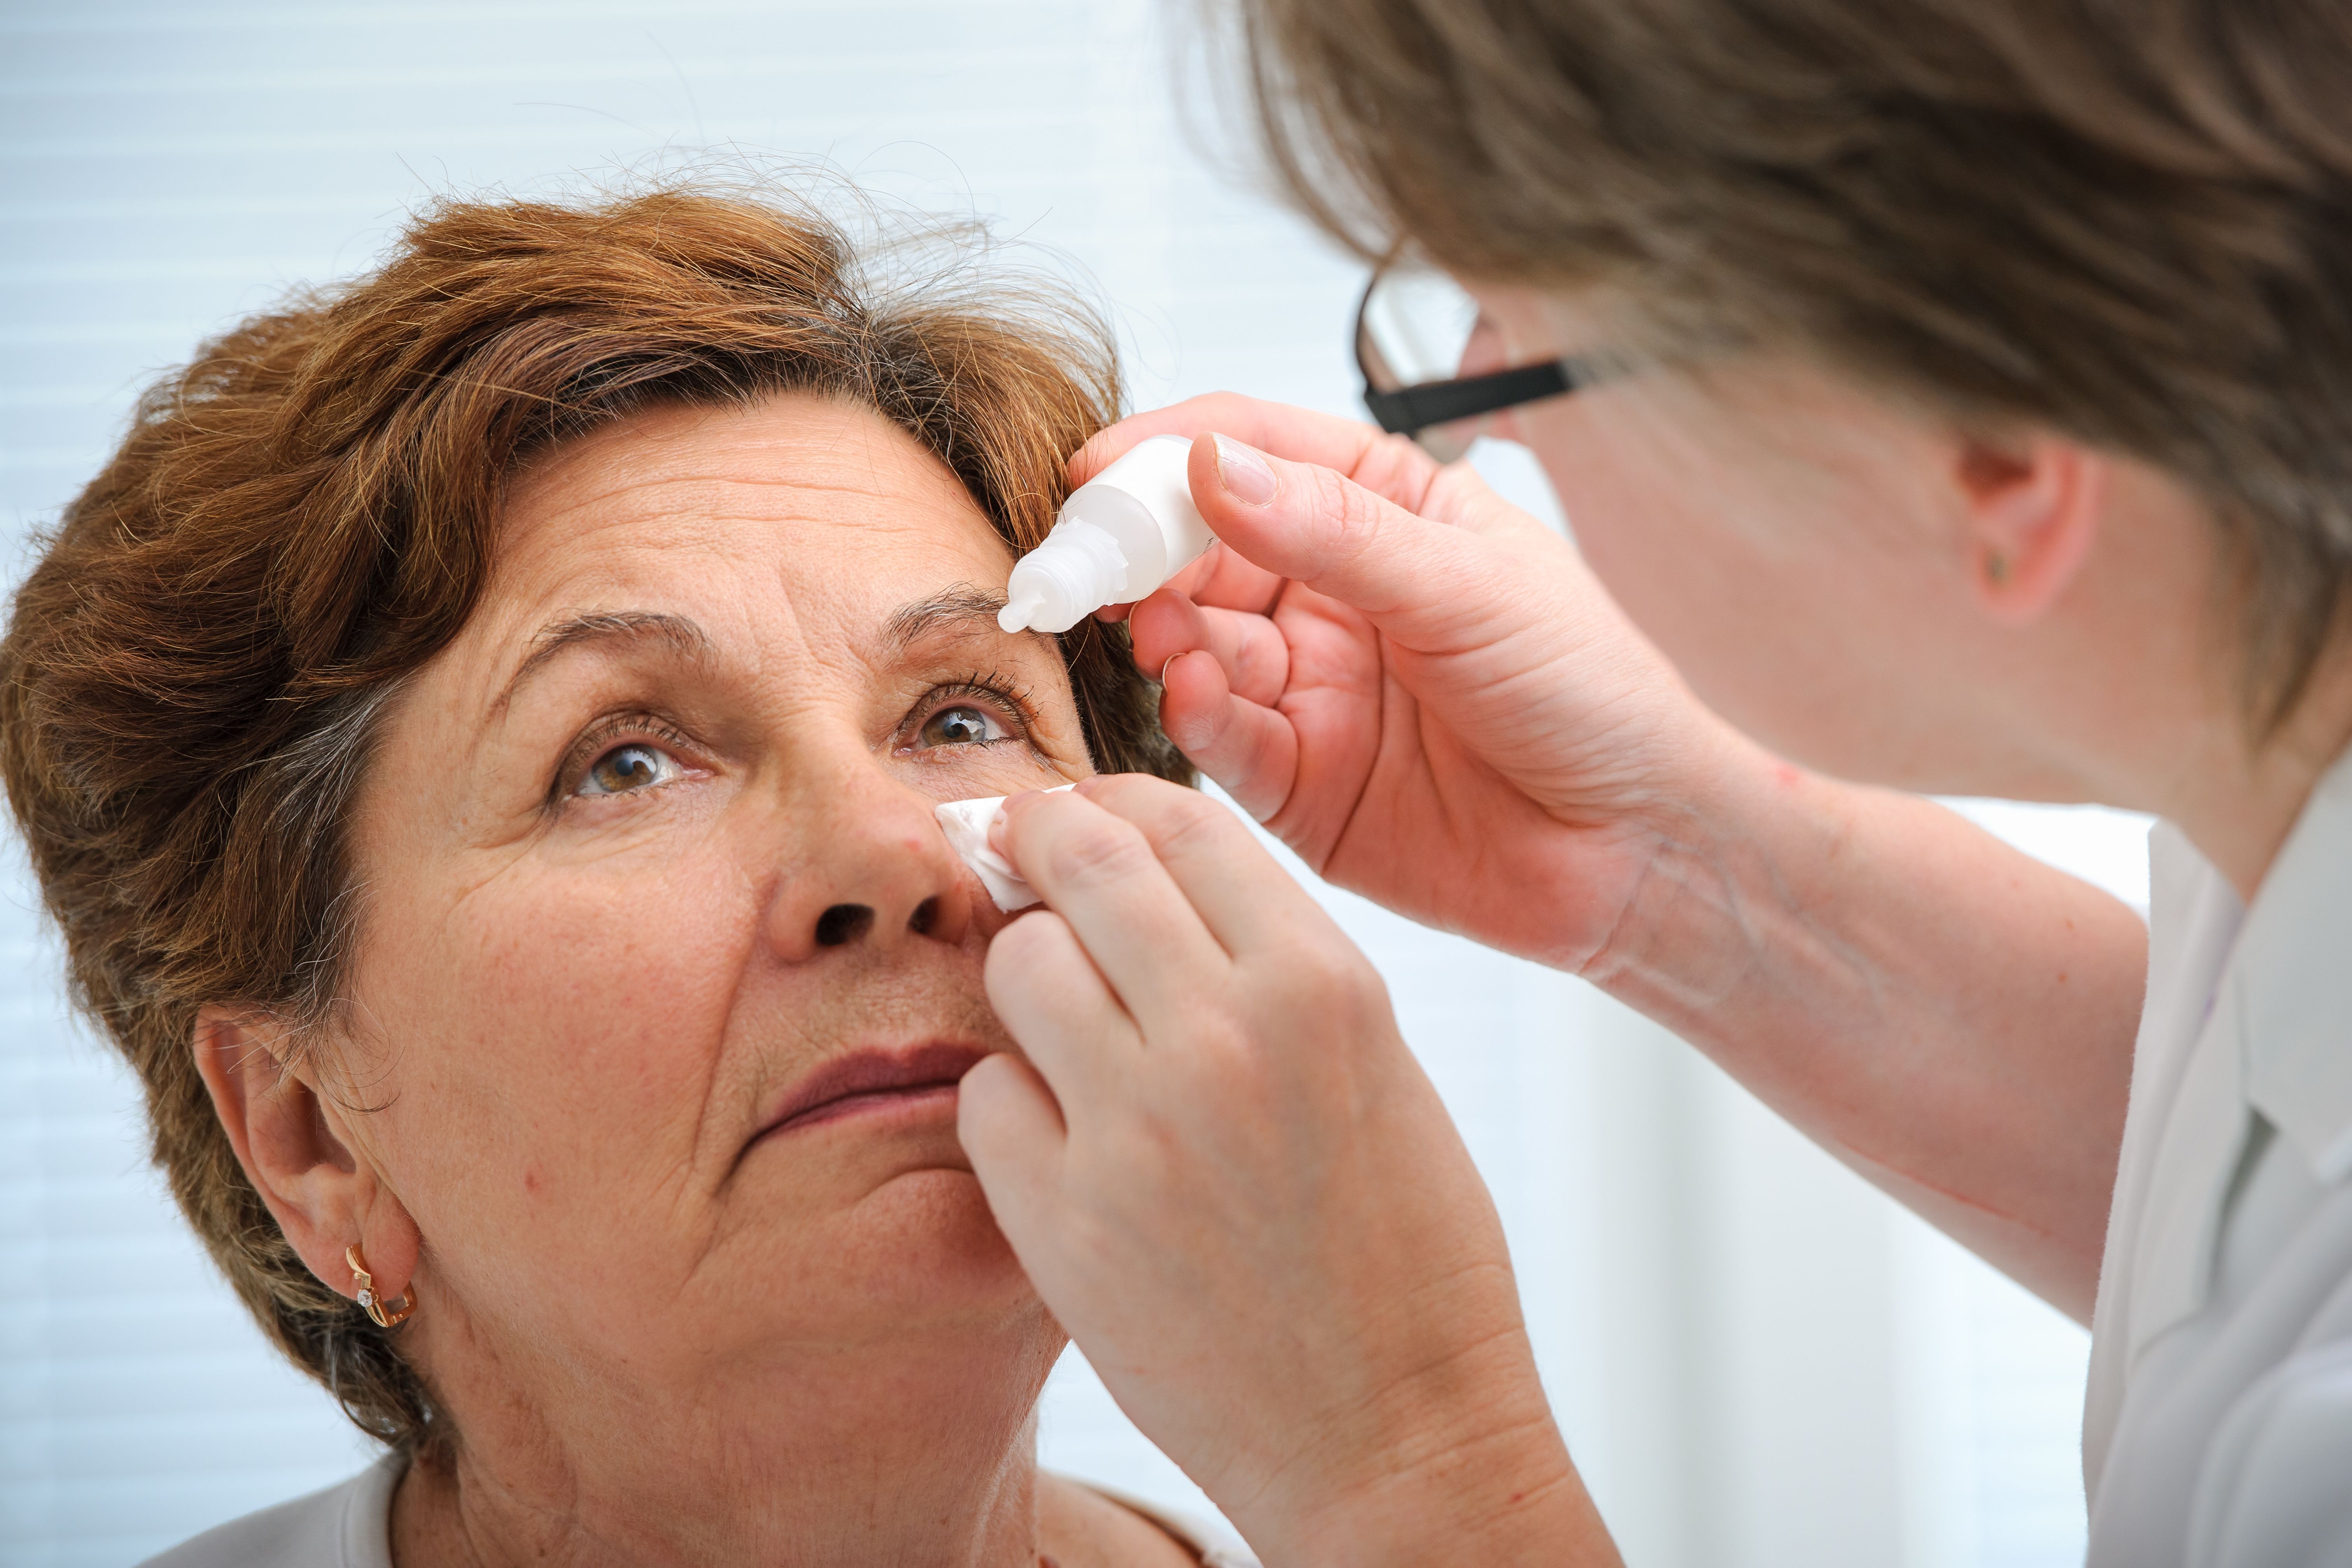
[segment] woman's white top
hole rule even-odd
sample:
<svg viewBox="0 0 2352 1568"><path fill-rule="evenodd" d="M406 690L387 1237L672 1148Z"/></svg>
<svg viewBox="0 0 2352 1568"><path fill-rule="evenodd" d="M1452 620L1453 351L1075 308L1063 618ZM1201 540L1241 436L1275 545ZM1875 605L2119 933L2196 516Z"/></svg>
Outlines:
<svg viewBox="0 0 2352 1568"><path fill-rule="evenodd" d="M141 1568L394 1568L390 1549L390 1509L406 1462L401 1455L389 1454L349 1480L222 1524L149 1560ZM1259 1568L1255 1558L1240 1543L1205 1523L1107 1489L1089 1488L1151 1521L1194 1553L1204 1568Z"/></svg>
<svg viewBox="0 0 2352 1568"><path fill-rule="evenodd" d="M2150 976L2095 1310L2084 1433L2091 1568L2279 1568L2352 1563L2352 754L2324 777L2250 907L2174 827L2152 832Z"/></svg>

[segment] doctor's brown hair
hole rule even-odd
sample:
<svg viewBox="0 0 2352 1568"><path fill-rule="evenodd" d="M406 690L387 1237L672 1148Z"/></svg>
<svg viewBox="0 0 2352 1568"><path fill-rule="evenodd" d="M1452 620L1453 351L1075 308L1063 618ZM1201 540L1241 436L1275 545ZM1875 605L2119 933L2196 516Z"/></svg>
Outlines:
<svg viewBox="0 0 2352 1568"><path fill-rule="evenodd" d="M1743 346L1794 352L1979 423L2035 423L2168 469L2208 499L2242 569L2219 590L2242 600L2250 705L2259 729L2282 721L2335 636L2352 585L2352 18L2331 0L1229 0L1276 172L1327 229L1370 257L1404 239L1465 277L1611 290L1646 341L1595 347L1694 360Z"/></svg>
<svg viewBox="0 0 2352 1568"><path fill-rule="evenodd" d="M0 655L0 767L49 911L62 928L75 996L131 1061L145 1089L154 1153L181 1207L264 1329L375 1437L412 1452L451 1436L393 1336L308 1272L241 1169L195 1068L192 1033L200 1006L222 1003L274 1016L303 1049L330 1018L365 900L347 851L347 822L388 697L459 631L492 569L502 486L517 466L564 439L661 405L739 405L778 392L812 393L877 410L951 469L1014 551L1042 540L1066 488L1064 458L1118 413L1117 359L1105 324L1048 285L974 278L971 236L933 229L860 255L842 229L813 213L751 199L672 189L583 204L446 202L413 223L380 270L241 323L142 398L130 434L105 468L68 509L19 594ZM1087 619L1062 642L1088 745L1099 768L1192 776L1156 726L1156 691L1135 673L1123 632Z"/></svg>

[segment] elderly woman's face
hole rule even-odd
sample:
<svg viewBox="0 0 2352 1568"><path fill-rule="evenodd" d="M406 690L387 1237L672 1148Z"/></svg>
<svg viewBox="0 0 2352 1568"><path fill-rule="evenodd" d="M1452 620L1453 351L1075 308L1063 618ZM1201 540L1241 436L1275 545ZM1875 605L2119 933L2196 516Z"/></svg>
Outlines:
<svg viewBox="0 0 2352 1568"><path fill-rule="evenodd" d="M659 411L573 444L536 467L513 491L493 583L467 628L403 693L362 791L356 858L367 897L352 987L347 1080L372 1110L353 1129L422 1235L427 1361L456 1315L514 1355L606 1350L637 1371L712 1375L761 1346L819 1347L964 1321L1046 1321L992 1222L956 1139L954 1081L979 1055L1009 1046L982 994L982 959L1001 917L943 843L933 803L1059 783L1089 771L1065 668L1049 642L999 633L990 614L1013 557L953 477L908 437L870 412L792 396L747 411Z"/></svg>

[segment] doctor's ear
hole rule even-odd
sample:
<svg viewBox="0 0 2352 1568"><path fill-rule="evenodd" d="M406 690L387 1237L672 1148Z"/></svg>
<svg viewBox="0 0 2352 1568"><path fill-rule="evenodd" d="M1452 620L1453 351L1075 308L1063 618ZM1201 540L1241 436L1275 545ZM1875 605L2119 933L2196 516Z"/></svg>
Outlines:
<svg viewBox="0 0 2352 1568"><path fill-rule="evenodd" d="M2042 433L2027 432L2010 437L1966 434L1955 448L1954 475L1966 520L1964 563L1979 603L1997 618L2016 624L2035 619L2055 605L2077 575L2096 538L2108 464L2100 455L2074 442Z"/></svg>

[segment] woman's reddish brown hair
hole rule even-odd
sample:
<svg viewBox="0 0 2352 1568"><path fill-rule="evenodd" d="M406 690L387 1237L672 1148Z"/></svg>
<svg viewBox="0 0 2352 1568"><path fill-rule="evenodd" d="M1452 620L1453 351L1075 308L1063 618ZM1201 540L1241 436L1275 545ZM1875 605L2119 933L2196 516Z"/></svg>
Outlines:
<svg viewBox="0 0 2352 1568"><path fill-rule="evenodd" d="M385 1332L308 1272L241 1170L196 1071L191 1040L198 1008L222 1003L273 1014L299 1044L328 1024L363 894L346 856L346 818L385 699L459 631L490 572L502 487L519 464L554 443L658 404L731 405L796 390L869 406L916 437L955 474L1015 550L1041 540L1065 491L1063 458L1118 412L1117 359L1102 321L1047 284L975 279L970 236L935 228L858 253L842 227L799 205L675 188L583 203L443 203L414 222L380 270L241 323L145 395L120 451L66 511L18 596L0 654L0 773L67 951L76 997L130 1059L145 1087L155 1155L180 1205L264 1328L374 1436L411 1450L440 1438L429 1394ZM1098 766L1188 779L1118 632L1088 620L1063 647Z"/></svg>

